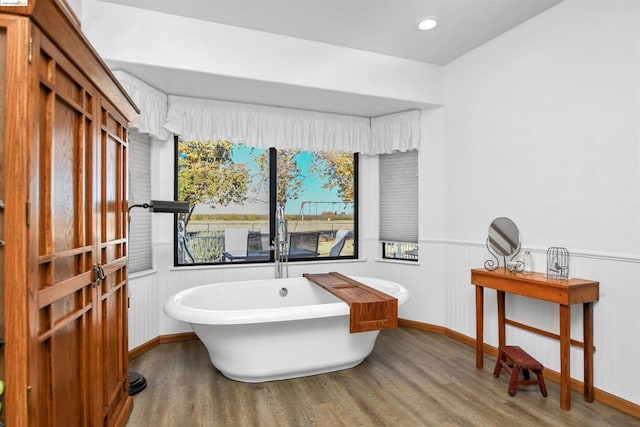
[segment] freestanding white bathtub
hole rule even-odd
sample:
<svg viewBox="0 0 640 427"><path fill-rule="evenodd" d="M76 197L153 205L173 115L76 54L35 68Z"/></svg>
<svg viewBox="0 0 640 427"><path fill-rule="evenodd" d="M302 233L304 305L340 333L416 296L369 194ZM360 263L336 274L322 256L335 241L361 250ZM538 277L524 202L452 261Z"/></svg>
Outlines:
<svg viewBox="0 0 640 427"><path fill-rule="evenodd" d="M165 313L174 319L190 323L194 331L207 348L212 364L227 377L243 382L260 382L293 378L335 371L357 366L372 350L379 331L349 333L349 305L305 278L293 278L220 283L195 287L179 292L168 299L164 307ZM399 307L409 299L409 293L402 285L389 281L365 277L351 277L356 280L397 298Z"/></svg>

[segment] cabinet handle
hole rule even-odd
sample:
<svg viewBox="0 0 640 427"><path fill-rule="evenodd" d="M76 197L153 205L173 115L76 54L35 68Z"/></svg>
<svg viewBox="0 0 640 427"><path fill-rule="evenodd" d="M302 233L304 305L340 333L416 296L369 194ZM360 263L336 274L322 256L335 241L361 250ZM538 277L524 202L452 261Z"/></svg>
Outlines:
<svg viewBox="0 0 640 427"><path fill-rule="evenodd" d="M0 247L4 247L5 246L5 242L4 240L0 240Z"/></svg>
<svg viewBox="0 0 640 427"><path fill-rule="evenodd" d="M2 200L0 200L0 209L4 209L5 205L4 201Z"/></svg>
<svg viewBox="0 0 640 427"><path fill-rule="evenodd" d="M101 264L97 264L93 266L93 280L94 284L96 284L101 281L103 281L106 277L106 275L103 268Z"/></svg>

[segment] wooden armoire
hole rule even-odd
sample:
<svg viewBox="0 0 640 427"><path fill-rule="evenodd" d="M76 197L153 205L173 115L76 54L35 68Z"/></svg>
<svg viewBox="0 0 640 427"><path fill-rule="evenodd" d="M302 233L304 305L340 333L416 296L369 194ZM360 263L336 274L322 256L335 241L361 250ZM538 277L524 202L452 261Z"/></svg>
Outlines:
<svg viewBox="0 0 640 427"><path fill-rule="evenodd" d="M126 244L127 232L127 125L137 112L136 107L82 34L76 17L63 0L22 0L22 6L0 6L0 256L0 337L5 341L0 350L0 378L6 382L1 419L9 426L77 426L124 425L132 409L132 398L128 396L127 302Z"/></svg>

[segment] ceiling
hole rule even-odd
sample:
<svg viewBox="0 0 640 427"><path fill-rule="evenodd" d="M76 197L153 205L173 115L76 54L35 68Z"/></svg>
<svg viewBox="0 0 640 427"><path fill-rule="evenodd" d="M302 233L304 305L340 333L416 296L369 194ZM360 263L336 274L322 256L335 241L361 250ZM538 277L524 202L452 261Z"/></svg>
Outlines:
<svg viewBox="0 0 640 427"><path fill-rule="evenodd" d="M364 50L436 64L443 65L529 19L560 2L562 0L103 0L108 2L193 18ZM426 16L436 16L441 24L434 30L425 32L417 30L417 23Z"/></svg>
<svg viewBox="0 0 640 427"><path fill-rule="evenodd" d="M107 60L108 65L113 69L125 71L164 93L182 96L247 103L366 117L375 117L391 113L413 109L432 108L433 105L402 100L299 86L209 74L179 69L172 69L119 61Z"/></svg>
<svg viewBox="0 0 640 427"><path fill-rule="evenodd" d="M102 0L108 2L229 25L321 42L430 63L444 65L555 5L562 0ZM199 75L185 71L177 79L176 70L167 70L136 64L108 62L114 68L125 70L167 93L188 96L196 96L367 116L374 116L412 108L425 108L405 101L339 93L265 82L253 82L221 76ZM426 16L436 16L440 24L435 30L425 32L417 30L417 23ZM207 87L210 93L204 93L202 87Z"/></svg>

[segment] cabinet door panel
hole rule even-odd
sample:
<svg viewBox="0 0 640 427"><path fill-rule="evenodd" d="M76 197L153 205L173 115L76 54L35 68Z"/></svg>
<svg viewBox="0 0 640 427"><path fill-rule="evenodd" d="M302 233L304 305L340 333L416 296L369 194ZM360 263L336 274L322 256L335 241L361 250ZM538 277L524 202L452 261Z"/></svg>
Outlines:
<svg viewBox="0 0 640 427"><path fill-rule="evenodd" d="M0 200L4 204L6 199L5 196L5 151L4 147L5 143L5 127L6 89L6 35L6 28L0 27L0 113L0 152L0 185ZM5 328L5 316L4 301L5 289L4 266L4 245L0 245L0 337L6 337ZM0 378L6 379L5 370L4 349L0 347ZM4 206L0 210L0 241L5 241L4 224ZM0 411L0 422L5 422L5 414ZM0 402L4 404L4 398L0 397Z"/></svg>
<svg viewBox="0 0 640 427"><path fill-rule="evenodd" d="M100 151L99 172L96 178L99 182L100 196L97 201L100 220L98 239L100 250L99 260L106 274L106 278L100 284L100 307L101 341L103 348L100 364L102 376L103 390L104 419L106 424L113 424L126 404L131 404L128 396L127 319L126 228L126 160L127 156L126 129L122 124L124 120L112 111L111 106L105 103L101 106Z"/></svg>
<svg viewBox="0 0 640 427"><path fill-rule="evenodd" d="M94 182L90 159L93 153L94 135L87 131L93 129L91 111L96 91L71 63L42 35L35 31L34 50L39 53L38 79L39 83L38 114L39 131L32 150L31 167L36 179L31 186L32 216L30 233L37 252L36 298L37 338L35 360L29 361L37 367L37 376L30 379L33 392L33 404L38 409L31 421L38 425L93 425L95 415L92 407L90 387L95 376L93 360L97 357L94 332L97 291L92 280L92 273L95 254L93 233L88 233L87 224L93 224L93 194Z"/></svg>
<svg viewBox="0 0 640 427"><path fill-rule="evenodd" d="M59 300L51 306L52 327L49 336L45 337L39 347L39 357L44 382L40 385L41 389L46 389L49 397L44 406L48 408L46 414L40 406L40 423L43 425L45 418L50 425L91 425L88 399L89 395L88 388L91 384L86 381L90 374L89 360L85 356L85 352L73 350L89 347L90 339L88 320L85 314L90 304L90 298L85 297L86 287Z"/></svg>

